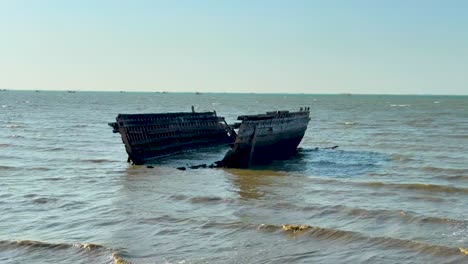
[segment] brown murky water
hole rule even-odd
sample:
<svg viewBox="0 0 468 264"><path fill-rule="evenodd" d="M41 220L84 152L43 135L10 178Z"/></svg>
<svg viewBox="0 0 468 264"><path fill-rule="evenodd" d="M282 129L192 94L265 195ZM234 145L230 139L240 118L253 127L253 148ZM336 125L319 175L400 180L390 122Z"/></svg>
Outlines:
<svg viewBox="0 0 468 264"><path fill-rule="evenodd" d="M31 92L7 91L0 94L0 263L203 263L468 263L468 97L297 95L167 94L151 93ZM269 165L246 170L230 169L203 169L180 171L175 167L213 162L220 159L226 150L221 148L189 153L154 162L154 168L128 165L121 139L107 125L119 113L190 111L190 105L196 105L198 110L215 110L232 123L237 115L310 106L312 119L297 155L286 161L276 161ZM285 224L304 225L302 230L288 228ZM338 149L314 149L339 145Z"/></svg>

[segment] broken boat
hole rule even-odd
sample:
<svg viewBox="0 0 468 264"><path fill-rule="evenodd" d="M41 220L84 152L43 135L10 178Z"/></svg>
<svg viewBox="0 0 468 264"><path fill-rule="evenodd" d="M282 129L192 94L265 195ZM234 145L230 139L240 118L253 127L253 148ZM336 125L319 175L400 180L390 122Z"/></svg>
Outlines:
<svg viewBox="0 0 468 264"><path fill-rule="evenodd" d="M138 165L143 164L149 160L159 157L180 153L184 151L207 147L211 147L232 144L235 138L235 133L225 121L224 117L217 116L216 112L195 112L192 105L192 112L162 113L138 114L119 114L116 118L116 122L108 123L113 129L113 133L120 133L123 142L128 156L128 161Z"/></svg>
<svg viewBox="0 0 468 264"><path fill-rule="evenodd" d="M298 112L282 111L275 111L254 115L244 115L237 117L241 122L231 126L227 124L224 118L217 116L216 112L195 112L192 105L192 112L164 113L138 114L119 114L115 122L109 123L115 133L120 133L123 142L130 161L138 165L143 164L149 160L200 148L228 145L232 147L221 161L216 162L218 166L225 167L246 168L252 165L265 163L275 159L282 159L287 158L296 153L296 150L304 135L310 120L310 107L300 108Z"/></svg>
<svg viewBox="0 0 468 264"><path fill-rule="evenodd" d="M236 139L232 147L227 153L222 161L218 162L218 166L240 168L246 168L254 164L261 164L276 159L284 159L296 153L296 150L304 135L310 120L310 107L305 107L296 112L282 111L275 111L257 115L247 115L239 116L237 119L243 122L237 123L234 128L238 128Z"/></svg>

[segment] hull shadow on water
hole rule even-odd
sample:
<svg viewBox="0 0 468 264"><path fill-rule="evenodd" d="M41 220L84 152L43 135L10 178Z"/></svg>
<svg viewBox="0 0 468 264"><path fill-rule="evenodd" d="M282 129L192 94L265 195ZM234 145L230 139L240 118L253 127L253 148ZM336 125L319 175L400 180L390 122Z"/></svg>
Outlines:
<svg viewBox="0 0 468 264"><path fill-rule="evenodd" d="M252 167L251 170L268 170L290 172L298 172L316 176L336 177L340 178L355 177L380 170L390 158L378 152L362 151L354 151L335 149L299 148L298 148L297 153L288 159L282 160L275 160L268 164Z"/></svg>
<svg viewBox="0 0 468 264"><path fill-rule="evenodd" d="M247 171L257 172L261 171L292 172L296 172L312 176L321 176L341 178L357 177L365 174L377 172L384 167L386 163L390 161L391 157L378 152L335 149L303 148L298 148L297 153L286 159L278 160L274 160L268 163L252 166L247 169L238 169L244 173ZM188 169L192 166L203 164L209 165L222 159L229 148L227 147L214 147L201 150L193 151L157 159L152 160L146 163L147 166L184 167Z"/></svg>
<svg viewBox="0 0 468 264"><path fill-rule="evenodd" d="M240 196L245 199L260 199L267 194L262 188L276 183L275 178L282 177L297 173L302 175L311 176L318 176L330 178L352 178L379 171L391 158L377 152L361 151L352 151L335 149L298 148L297 153L287 159L281 160L275 160L267 164L253 166L248 169L241 169L223 168L222 170L232 176L231 181L238 191ZM228 149L227 147L216 147L197 151L193 151L154 160L146 164L148 166L177 168L182 166L187 168L187 172L194 171L189 167L204 164L209 165L222 158ZM199 168L204 171L208 169Z"/></svg>

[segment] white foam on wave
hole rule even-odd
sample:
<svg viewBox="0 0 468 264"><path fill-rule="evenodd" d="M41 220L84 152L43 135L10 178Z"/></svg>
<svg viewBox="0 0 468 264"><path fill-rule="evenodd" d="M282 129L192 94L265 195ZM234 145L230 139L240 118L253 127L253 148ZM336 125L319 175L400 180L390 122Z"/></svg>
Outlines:
<svg viewBox="0 0 468 264"><path fill-rule="evenodd" d="M408 107L412 105L406 104L397 104L399 105L395 104L390 104L391 107Z"/></svg>
<svg viewBox="0 0 468 264"><path fill-rule="evenodd" d="M17 124L9 124L11 125L7 125L4 127L9 128L24 128L24 126Z"/></svg>

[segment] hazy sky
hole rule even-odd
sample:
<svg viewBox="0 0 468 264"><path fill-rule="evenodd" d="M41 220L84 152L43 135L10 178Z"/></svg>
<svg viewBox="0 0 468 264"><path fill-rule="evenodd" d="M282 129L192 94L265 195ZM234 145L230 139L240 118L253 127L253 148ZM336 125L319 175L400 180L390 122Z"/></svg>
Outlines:
<svg viewBox="0 0 468 264"><path fill-rule="evenodd" d="M173 91L227 92L320 93L461 94L468 94L468 1L395 0L367 1L336 0L320 1L270 0L196 1L172 0L168 1L64 0L0 0L0 88L13 89Z"/></svg>

